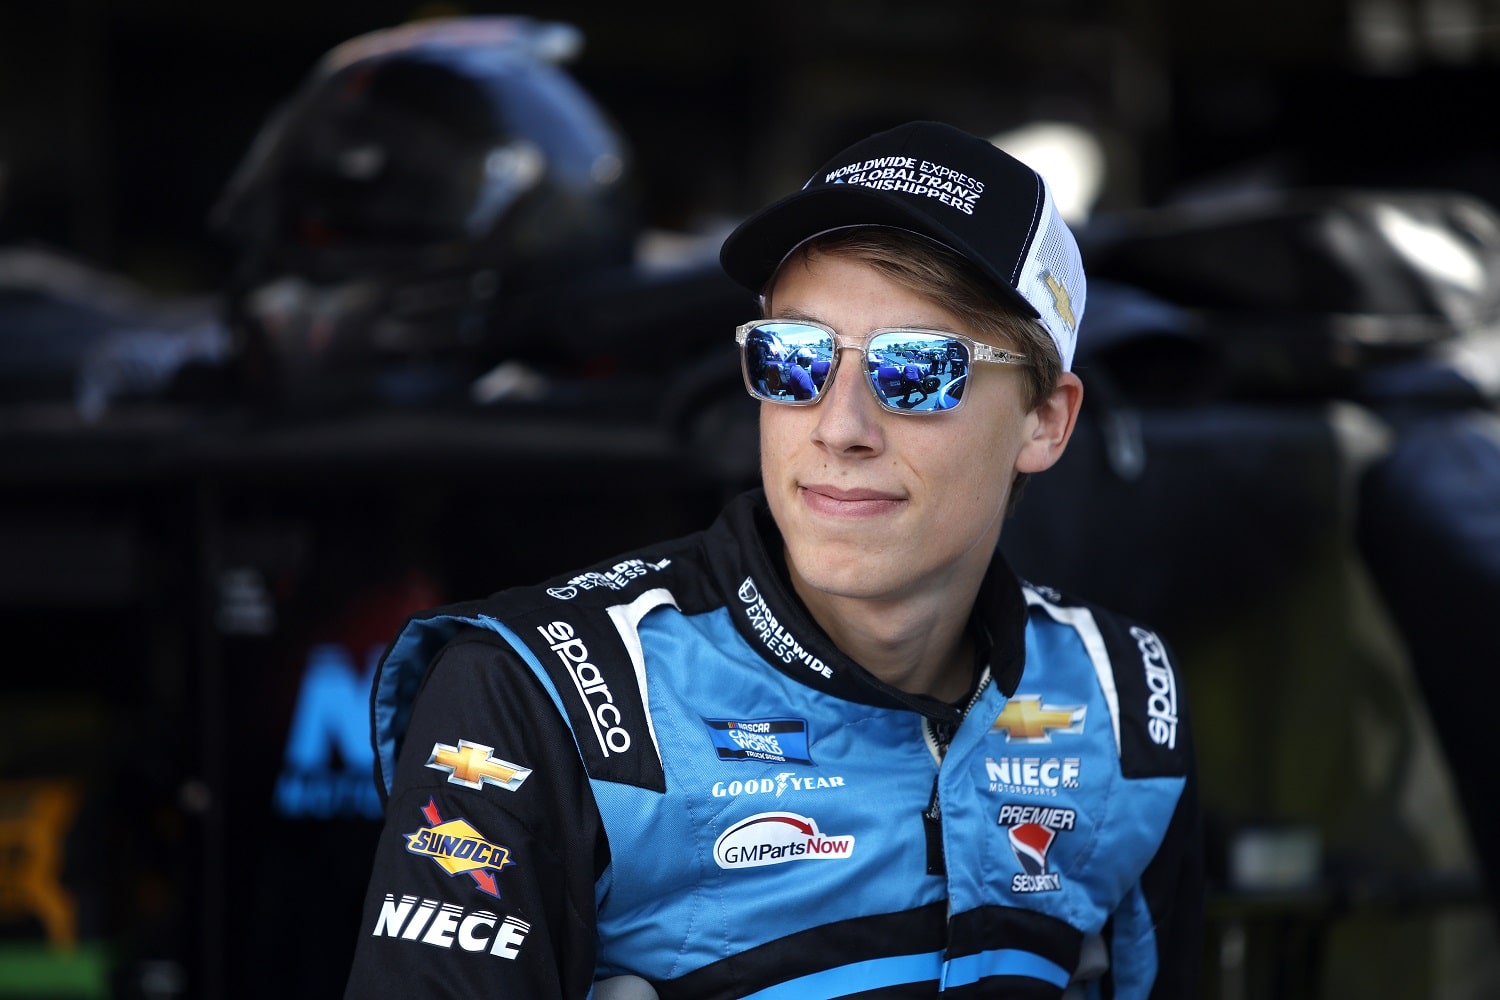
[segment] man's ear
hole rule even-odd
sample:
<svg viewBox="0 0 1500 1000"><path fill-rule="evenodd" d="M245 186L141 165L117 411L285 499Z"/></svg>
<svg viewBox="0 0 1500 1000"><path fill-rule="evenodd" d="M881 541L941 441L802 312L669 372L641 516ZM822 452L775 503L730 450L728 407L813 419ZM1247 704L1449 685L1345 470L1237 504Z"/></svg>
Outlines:
<svg viewBox="0 0 1500 1000"><path fill-rule="evenodd" d="M1030 435L1023 445L1016 463L1016 472L1035 473L1049 469L1062 455L1074 429L1083 398L1083 383L1073 372L1062 372L1054 389L1030 415Z"/></svg>

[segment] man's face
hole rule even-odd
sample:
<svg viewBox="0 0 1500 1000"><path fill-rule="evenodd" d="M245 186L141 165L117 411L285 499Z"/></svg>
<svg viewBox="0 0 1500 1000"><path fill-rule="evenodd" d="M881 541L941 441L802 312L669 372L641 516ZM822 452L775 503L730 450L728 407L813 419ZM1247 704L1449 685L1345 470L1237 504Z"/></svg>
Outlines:
<svg viewBox="0 0 1500 1000"><path fill-rule="evenodd" d="M760 418L762 475L771 510L784 537L793 584L812 608L828 598L853 598L876 601L931 598L971 599L998 540L1010 486L1016 471L1031 471L1025 458L1038 425L1038 415L1024 410L1022 373L1012 366L973 364L962 405L955 410L921 415L897 414L884 409L874 397L861 354L844 349L829 391L815 406L799 407L762 403ZM776 317L812 319L832 327L843 337L861 339L874 328L906 326L948 330L993 343L938 304L898 284L857 258L825 254L796 256L782 268L769 298Z"/></svg>

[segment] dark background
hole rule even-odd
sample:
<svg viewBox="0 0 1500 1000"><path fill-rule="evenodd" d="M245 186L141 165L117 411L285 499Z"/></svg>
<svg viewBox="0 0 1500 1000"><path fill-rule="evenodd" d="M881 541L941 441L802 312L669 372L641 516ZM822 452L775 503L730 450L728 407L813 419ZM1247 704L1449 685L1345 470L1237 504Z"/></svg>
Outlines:
<svg viewBox="0 0 1500 1000"><path fill-rule="evenodd" d="M635 145L650 223L675 228L742 214L802 175L866 126L928 114L989 134L1041 116L1076 121L1098 128L1116 158L1102 205L1153 204L1207 181L1254 170L1297 183L1436 185L1496 195L1495 142L1489 113L1496 96L1497 28L1493 5L1384 2L1242 2L1207 4L1162 0L904 3L779 0L752 5L687 6L670 14L604 4L560 3L538 8L491 5L327 4L185 5L140 0L74 0L56 4L9 3L0 8L0 159L7 173L0 205L0 238L47 241L164 289L211 289L224 270L223 252L205 233L208 211L269 110L289 95L320 55L342 40L427 13L505 13L567 21L583 30L586 48L571 69ZM1469 22L1442 19L1442 11L1468 12Z"/></svg>
<svg viewBox="0 0 1500 1000"><path fill-rule="evenodd" d="M0 996L336 996L352 942L374 823L333 806L323 818L279 815L271 804L313 649L332 643L356 666L415 607L534 579L704 522L755 469L738 410L711 445L565 407L477 422L445 412L365 412L346 419L237 421L143 405L85 424L62 397L55 406L0 403L0 620L13 649L0 708L0 788L23 817L33 781L67 785L78 796L58 877L76 904L74 949L61 948L33 907L0 897ZM1463 191L1500 204L1500 149L1492 119L1500 88L1500 4L1376 2L862 2L795 0L697 6L561 3L545 7L260 2L251 6L73 0L54 4L0 3L0 249L42 247L169 300L215 303L237 253L207 225L214 203L266 117L334 44L417 16L521 13L576 25L586 45L570 69L630 142L644 227L706 237L788 188L850 139L908 118L936 117L988 135L1041 118L1074 122L1099 135L1110 160L1099 216L1251 188L1356 187ZM1185 450L1189 461L1230 465L1213 496L1126 494L1121 511L1184 518L1129 535L1097 520L1124 549L1213 529L1236 545L1196 551L1184 579L1162 596L1125 583L1102 595L1149 613L1196 654L1199 699L1235 723L1202 739L1221 821L1320 824L1329 842L1364 861L1417 857L1403 828L1378 808L1266 791L1350 756L1313 740L1246 762L1259 733L1242 708L1265 693L1242 674L1223 684L1201 664L1236 665L1253 650L1303 678L1276 690L1337 712L1342 694L1305 667L1356 659L1351 647L1398 648L1385 627L1352 618L1338 635L1313 634L1300 657L1258 647L1287 607L1244 604L1257 585L1293 577L1286 604L1364 607L1345 587L1340 470L1321 418L1299 410L1237 452ZM1343 944L1363 973L1353 976L1318 934L1349 910L1320 898L1286 901L1267 930L1255 910L1220 911L1207 945L1213 996L1312 995L1421 996L1435 978L1427 910ZM1316 467L1230 532L1212 517L1300 463ZM1062 549L1071 526L1036 522L1034 536ZM1370 959L1396 940L1407 950L1397 970ZM1097 437L1081 429L1076 461L1098 460ZM330 774L355 764L328 749ZM1032 509L1045 510L1049 494L1036 483Z"/></svg>

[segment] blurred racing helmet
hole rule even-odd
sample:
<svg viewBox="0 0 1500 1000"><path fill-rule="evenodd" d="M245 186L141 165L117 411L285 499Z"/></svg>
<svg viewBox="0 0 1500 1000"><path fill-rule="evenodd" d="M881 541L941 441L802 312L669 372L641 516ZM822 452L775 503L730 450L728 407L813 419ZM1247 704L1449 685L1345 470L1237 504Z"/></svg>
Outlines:
<svg viewBox="0 0 1500 1000"><path fill-rule="evenodd" d="M324 402L355 395L430 396L448 391L498 359L547 353L516 321L538 299L589 274L631 264L637 225L626 144L606 115L559 65L577 55L582 36L568 24L486 15L421 21L356 37L328 52L289 100L266 122L213 212L211 223L239 252L227 293L227 317L252 386L270 384L284 396Z"/></svg>

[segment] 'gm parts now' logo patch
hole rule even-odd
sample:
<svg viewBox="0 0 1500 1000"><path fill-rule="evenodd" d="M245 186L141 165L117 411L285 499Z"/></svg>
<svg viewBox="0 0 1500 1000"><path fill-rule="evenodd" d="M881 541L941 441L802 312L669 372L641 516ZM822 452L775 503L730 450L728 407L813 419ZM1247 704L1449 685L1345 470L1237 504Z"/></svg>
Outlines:
<svg viewBox="0 0 1500 1000"><path fill-rule="evenodd" d="M406 850L410 853L429 858L452 877L468 873L480 890L497 898L501 897L495 874L511 862L509 849L488 841L464 818L443 822L434 801L430 799L421 811L430 825L407 834Z"/></svg>
<svg viewBox="0 0 1500 1000"><path fill-rule="evenodd" d="M812 765L808 742L807 723L803 720L783 718L750 720L704 719L719 758L723 760L745 760Z"/></svg>
<svg viewBox="0 0 1500 1000"><path fill-rule="evenodd" d="M1067 808L1014 804L1004 804L999 811L998 824L1008 827L1009 845L1023 872L1012 877L1011 892L1031 893L1061 890L1060 874L1050 871L1047 854L1059 832L1074 830L1077 811Z"/></svg>
<svg viewBox="0 0 1500 1000"><path fill-rule="evenodd" d="M851 857L855 841L854 836L828 836L821 833L812 818L788 812L768 812L752 816L727 829L717 839L714 846L714 857L719 867L726 869L750 868L806 860L842 860Z"/></svg>

